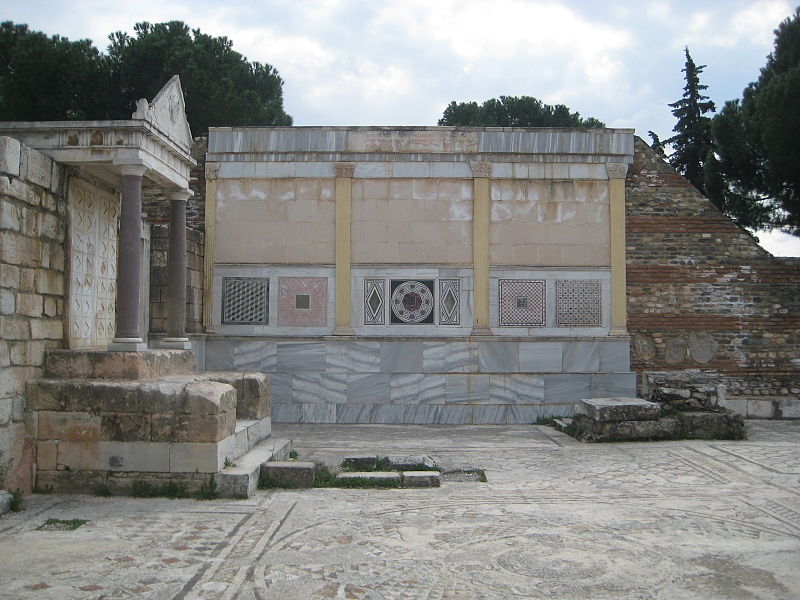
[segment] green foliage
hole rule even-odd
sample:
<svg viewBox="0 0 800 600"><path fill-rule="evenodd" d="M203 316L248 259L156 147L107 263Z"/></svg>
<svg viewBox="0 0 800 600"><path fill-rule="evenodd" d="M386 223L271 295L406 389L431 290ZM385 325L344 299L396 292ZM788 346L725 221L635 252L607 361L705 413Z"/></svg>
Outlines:
<svg viewBox="0 0 800 600"><path fill-rule="evenodd" d="M80 527L89 521L88 520L80 519L63 520L59 519L50 518L37 528L37 530L49 530L72 531Z"/></svg>
<svg viewBox="0 0 800 600"><path fill-rule="evenodd" d="M10 510L13 512L18 512L23 510L24 504L22 495L22 491L19 489L10 491L11 497Z"/></svg>
<svg viewBox="0 0 800 600"><path fill-rule="evenodd" d="M288 458L291 460L296 460L299 456L298 452L294 450L293 450L289 452Z"/></svg>
<svg viewBox="0 0 800 600"><path fill-rule="evenodd" d="M668 161L701 192L705 194L704 164L709 151L712 147L711 134L711 120L704 115L715 110L715 104L701 92L708 87L700 83L699 77L706 65L696 66L687 47L685 51L686 62L684 68L685 82L683 97L669 106L673 108L672 113L678 120L673 130L676 134L658 145L671 144L674 150ZM657 136L653 141L658 141Z"/></svg>
<svg viewBox="0 0 800 600"><path fill-rule="evenodd" d="M110 487L106 484L98 484L94 489L94 495L100 497L108 497L112 496Z"/></svg>
<svg viewBox="0 0 800 600"><path fill-rule="evenodd" d="M0 23L0 120L50 120L129 119L139 98L151 99L174 74L180 75L190 127L195 134L205 133L210 126L251 125L291 125L292 119L283 109L282 80L273 66L250 61L232 49L232 41L225 37L212 37L179 21L158 24L137 23L132 37L122 32L111 33L108 54L102 54L88 39L72 42L57 35L49 37L40 32L30 31L27 26L8 22Z"/></svg>
<svg viewBox="0 0 800 600"><path fill-rule="evenodd" d="M213 473L210 478L202 483L197 492L195 492L194 497L199 500L210 500L218 498L217 489L217 485Z"/></svg>
<svg viewBox="0 0 800 600"><path fill-rule="evenodd" d="M543 127L602 128L605 124L594 118L582 119L578 112L572 112L564 105L548 105L533 97L527 96L502 96L498 99L492 98L479 105L475 102L458 103L453 100L446 108L442 117L437 124L441 126L486 126L509 127Z"/></svg>
<svg viewBox="0 0 800 600"><path fill-rule="evenodd" d="M132 483L132 496L140 498L165 497L173 499L180 498L188 498L190 495L184 483L168 481L160 485L153 484L143 480L134 480Z"/></svg>
<svg viewBox="0 0 800 600"><path fill-rule="evenodd" d="M797 142L800 137L800 26L800 7L793 16L783 21L775 32L774 50L768 57L757 81L752 83L744 90L742 99L728 102L712 123L712 131L719 163L713 166L724 183L719 194L723 204L741 213L736 215L739 222L747 227L773 227L795 235L800 235L800 146Z"/></svg>

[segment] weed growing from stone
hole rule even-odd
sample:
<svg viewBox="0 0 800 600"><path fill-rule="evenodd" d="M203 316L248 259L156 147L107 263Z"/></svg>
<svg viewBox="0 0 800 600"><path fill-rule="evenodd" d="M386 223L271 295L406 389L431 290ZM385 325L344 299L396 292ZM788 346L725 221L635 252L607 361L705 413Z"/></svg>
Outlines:
<svg viewBox="0 0 800 600"><path fill-rule="evenodd" d="M135 480L132 484L132 496L142 498L164 497L174 499L191 497L184 483L166 482L160 485L156 485L143 480Z"/></svg>
<svg viewBox="0 0 800 600"><path fill-rule="evenodd" d="M236 463L232 461L229 457L226 457L224 461L224 466L225 468L230 467L232 467L236 466Z"/></svg>
<svg viewBox="0 0 800 600"><path fill-rule="evenodd" d="M289 459L294 460L298 458L299 456L298 452L294 450L292 450L291 452L290 450L288 457Z"/></svg>
<svg viewBox="0 0 800 600"><path fill-rule="evenodd" d="M198 490L194 495L195 498L199 500L211 500L217 498L217 485L213 474L207 481L203 482Z"/></svg>
<svg viewBox="0 0 800 600"><path fill-rule="evenodd" d="M24 506L22 495L22 491L19 489L15 489L17 490L10 491L11 497L10 510L13 512L18 512L23 510Z"/></svg>
<svg viewBox="0 0 800 600"><path fill-rule="evenodd" d="M73 531L88 522L88 520L78 519L67 520L53 519L52 518L46 520L43 524L38 527L37 530L55 531Z"/></svg>
<svg viewBox="0 0 800 600"><path fill-rule="evenodd" d="M106 484L98 484L94 489L94 495L101 497L108 497L112 496L110 487Z"/></svg>

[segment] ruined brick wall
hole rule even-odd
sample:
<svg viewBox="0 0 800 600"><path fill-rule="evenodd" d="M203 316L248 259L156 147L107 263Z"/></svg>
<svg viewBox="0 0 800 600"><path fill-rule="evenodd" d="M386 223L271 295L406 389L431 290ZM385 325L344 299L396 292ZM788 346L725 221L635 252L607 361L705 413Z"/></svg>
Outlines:
<svg viewBox="0 0 800 600"><path fill-rule="evenodd" d="M32 455L32 440L26 437L25 381L40 376L44 350L64 345L65 277L65 232L66 228L65 169L37 151L7 137L0 137L0 488L30 490Z"/></svg>
<svg viewBox="0 0 800 600"><path fill-rule="evenodd" d="M151 227L150 318L150 333L165 333L167 328L168 272L168 225L155 223ZM187 289L186 320L185 325L187 333L202 333L203 264L204 258L204 232L187 226Z"/></svg>
<svg viewBox="0 0 800 600"><path fill-rule="evenodd" d="M633 367L637 372L699 370L711 373L728 388L728 404L752 416L800 416L800 260L775 258L761 248L751 235L734 224L664 161L660 160L644 142L637 137L634 162L629 171L626 183L627 221L628 324L633 337L632 352Z"/></svg>

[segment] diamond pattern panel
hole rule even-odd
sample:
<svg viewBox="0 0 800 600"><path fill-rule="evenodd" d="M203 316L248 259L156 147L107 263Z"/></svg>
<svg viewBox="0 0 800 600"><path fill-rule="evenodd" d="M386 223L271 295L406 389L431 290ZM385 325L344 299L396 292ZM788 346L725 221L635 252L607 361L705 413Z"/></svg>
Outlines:
<svg viewBox="0 0 800 600"><path fill-rule="evenodd" d="M327 326L327 294L328 280L324 277L280 277L278 285L278 325L299 327L322 326Z"/></svg>
<svg viewBox="0 0 800 600"><path fill-rule="evenodd" d="M460 325L460 279L439 279L439 325Z"/></svg>
<svg viewBox="0 0 800 600"><path fill-rule="evenodd" d="M364 325L383 325L385 322L385 281L382 279L364 279Z"/></svg>
<svg viewBox="0 0 800 600"><path fill-rule="evenodd" d="M269 289L269 278L253 278L225 277L223 281L222 304L222 324L258 324L267 325L269 317L268 303Z"/></svg>
<svg viewBox="0 0 800 600"><path fill-rule="evenodd" d="M541 280L500 279L499 284L499 326L543 326L545 322L545 282Z"/></svg>
<svg viewBox="0 0 800 600"><path fill-rule="evenodd" d="M584 326L600 327L602 322L601 282L597 280L556 280L556 325L561 327Z"/></svg>

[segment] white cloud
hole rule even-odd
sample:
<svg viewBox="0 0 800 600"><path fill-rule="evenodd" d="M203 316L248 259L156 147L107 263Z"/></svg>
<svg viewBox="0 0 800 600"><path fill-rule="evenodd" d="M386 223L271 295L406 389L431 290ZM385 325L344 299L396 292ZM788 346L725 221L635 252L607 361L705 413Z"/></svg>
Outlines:
<svg viewBox="0 0 800 600"><path fill-rule="evenodd" d="M796 257L800 257L800 237L794 236L774 230L766 232L762 231L756 232L759 242L762 247L776 256Z"/></svg>

